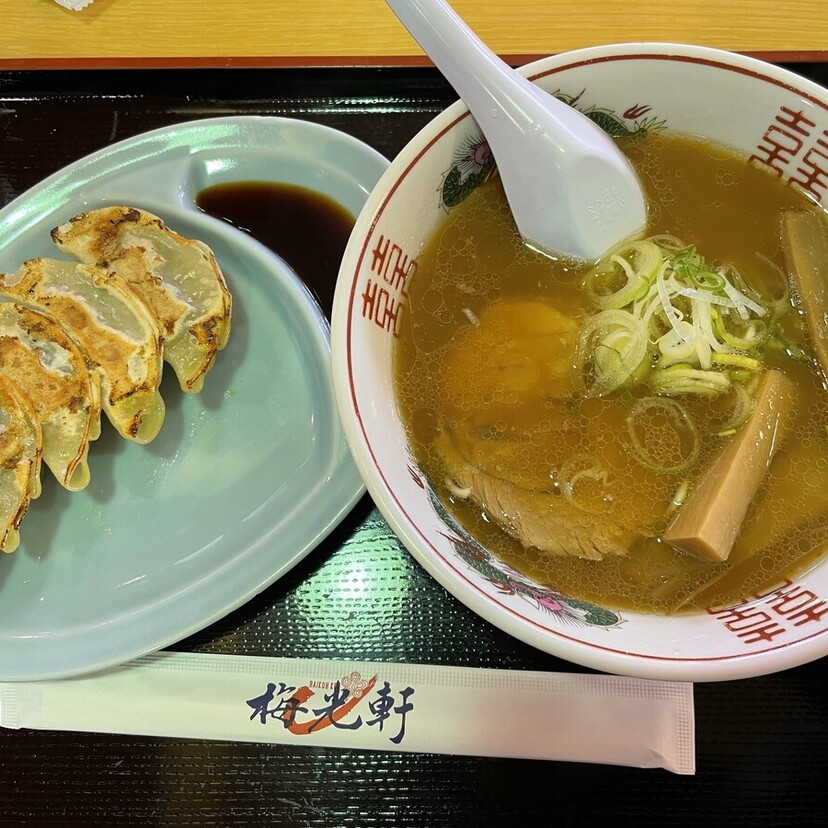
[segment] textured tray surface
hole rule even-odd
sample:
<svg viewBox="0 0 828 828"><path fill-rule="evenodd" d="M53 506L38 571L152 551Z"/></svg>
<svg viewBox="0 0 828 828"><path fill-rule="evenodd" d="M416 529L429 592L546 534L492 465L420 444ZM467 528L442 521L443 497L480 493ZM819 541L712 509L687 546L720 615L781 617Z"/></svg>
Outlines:
<svg viewBox="0 0 828 828"><path fill-rule="evenodd" d="M828 663L824 660L771 677L696 687L697 775L692 777L614 767L473 758L44 732L0 731L0 824L61 824L261 824L331 826L550 824L685 824L704 816L715 824L745 824L759 816L765 824L813 823L825 812L828 765ZM456 96L432 70L356 70L105 73L0 75L0 204L75 158L130 135L170 123L215 115L252 113L301 117L346 130L392 158L413 134ZM491 627L444 592L404 550L366 497L325 542L275 585L214 626L176 645L176 649L218 653L394 661L575 672L581 669L534 650ZM823 66L799 68L825 83Z"/></svg>

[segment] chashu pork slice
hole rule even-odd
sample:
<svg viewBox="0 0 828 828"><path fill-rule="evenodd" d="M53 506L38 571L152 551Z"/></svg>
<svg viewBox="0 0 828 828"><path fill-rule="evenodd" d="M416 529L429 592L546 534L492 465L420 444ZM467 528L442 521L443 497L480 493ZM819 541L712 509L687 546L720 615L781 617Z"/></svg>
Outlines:
<svg viewBox="0 0 828 828"><path fill-rule="evenodd" d="M19 546L19 528L31 501L41 495L40 470L43 444L42 432L32 405L14 382L0 374L0 551L11 553Z"/></svg>
<svg viewBox="0 0 828 828"><path fill-rule="evenodd" d="M102 269L73 262L39 258L27 261L13 274L0 274L0 293L46 312L58 321L81 348L91 369L100 373L103 409L116 430L125 438L146 444L156 436L164 420L165 407L158 389L162 367L162 348L159 331L146 305L120 278Z"/></svg>
<svg viewBox="0 0 828 828"><path fill-rule="evenodd" d="M535 300L517 299L494 304L481 312L454 340L443 365L442 381L457 426L441 430L434 445L445 471L448 486L455 496L467 497L477 504L489 517L524 546L537 548L554 555L600 559L606 554L625 554L625 547L615 533L595 531L592 516L553 490L548 469L543 469L537 457L549 454L547 443L561 442L558 429L567 429L566 396L570 390L569 378L578 325L552 304ZM531 432L545 445L532 445L525 440ZM559 425L542 427L543 420L555 420ZM504 429L498 426L499 420L511 424ZM550 406L557 410L551 418Z"/></svg>
<svg viewBox="0 0 828 828"><path fill-rule="evenodd" d="M15 303L3 302L0 306L0 374L12 380L29 401L42 431L43 441L43 460L64 488L75 491L85 488L90 478L87 461L89 442L100 436L100 378L98 373L89 371L83 354L65 330L51 317L37 310Z"/></svg>
<svg viewBox="0 0 828 828"><path fill-rule="evenodd" d="M617 524L608 520L596 520L594 514L574 504L559 492L520 485L507 477L500 476L495 465L489 466L471 459L463 440L454 439L448 431L441 431L435 442L435 448L444 467L448 486L454 496L471 499L501 528L527 548L535 548L552 555L601 560L606 556L627 554L632 535Z"/></svg>
<svg viewBox="0 0 828 828"><path fill-rule="evenodd" d="M167 228L161 219L151 213L125 206L111 206L80 214L52 231L52 238L61 250L86 264L103 267L114 272L131 286L148 305L158 324L164 344L164 358L176 372L182 390L193 393L201 390L206 372L212 367L217 352L226 346L230 332L231 297L222 274L210 249L201 241L186 238Z"/></svg>

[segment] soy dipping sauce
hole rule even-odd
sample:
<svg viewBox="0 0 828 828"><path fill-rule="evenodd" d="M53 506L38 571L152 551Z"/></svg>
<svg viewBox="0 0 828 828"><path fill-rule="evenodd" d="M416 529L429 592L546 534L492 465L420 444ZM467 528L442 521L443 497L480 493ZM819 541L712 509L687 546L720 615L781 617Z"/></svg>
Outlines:
<svg viewBox="0 0 828 828"><path fill-rule="evenodd" d="M351 213L329 197L301 186L279 183L250 181L215 185L199 191L195 203L203 212L225 221L249 234L283 258L315 296L326 316L330 321L336 280L340 263L355 220Z"/></svg>

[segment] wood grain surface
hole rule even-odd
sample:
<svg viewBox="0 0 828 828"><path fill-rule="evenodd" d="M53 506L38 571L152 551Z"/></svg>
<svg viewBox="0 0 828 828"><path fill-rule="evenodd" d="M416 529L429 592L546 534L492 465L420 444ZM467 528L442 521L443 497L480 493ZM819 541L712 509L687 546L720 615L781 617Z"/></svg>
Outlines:
<svg viewBox="0 0 828 828"><path fill-rule="evenodd" d="M421 51L382 0L221 0L98 0L81 12L70 11L49 0L3 0L0 18L0 67L9 69L69 66L234 66L388 64L425 63ZM629 41L664 41L700 44L759 55L776 60L828 60L828 17L825 0L799 0L794 4L770 0L692 0L678 5L658 0L557 0L555 4L533 0L490 2L454 0L455 8L496 52L516 62L586 46Z"/></svg>

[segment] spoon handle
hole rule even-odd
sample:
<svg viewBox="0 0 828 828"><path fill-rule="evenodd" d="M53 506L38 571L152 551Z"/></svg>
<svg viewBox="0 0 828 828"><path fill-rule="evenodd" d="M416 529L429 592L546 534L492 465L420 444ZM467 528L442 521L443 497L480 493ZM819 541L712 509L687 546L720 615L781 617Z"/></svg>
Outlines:
<svg viewBox="0 0 828 828"><path fill-rule="evenodd" d="M642 228L647 213L638 179L625 157L607 134L585 116L529 81L496 56L468 27L445 0L386 0L388 5L459 94L486 137L496 161L504 189L519 232L529 244L546 252L556 251L591 260Z"/></svg>
<svg viewBox="0 0 828 828"><path fill-rule="evenodd" d="M445 0L386 0L388 5L460 96L482 128L503 116L525 130L538 120L533 117L535 107L540 105L544 111L552 108L565 121L573 110L540 90L535 85L518 74L487 47L457 14Z"/></svg>

